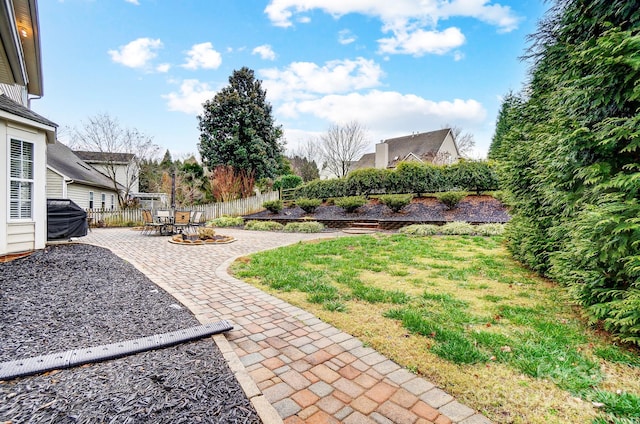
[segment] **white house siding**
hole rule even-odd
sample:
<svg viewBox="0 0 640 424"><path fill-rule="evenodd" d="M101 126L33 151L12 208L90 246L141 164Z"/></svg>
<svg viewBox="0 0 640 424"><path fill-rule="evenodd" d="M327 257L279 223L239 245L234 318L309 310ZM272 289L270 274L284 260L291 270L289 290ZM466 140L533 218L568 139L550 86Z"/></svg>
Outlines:
<svg viewBox="0 0 640 424"><path fill-rule="evenodd" d="M135 193L139 192L138 170L136 168L134 163L129 165L121 164L114 164L113 167L115 171L115 178L118 183L125 187L129 187L129 182L135 177L135 181L131 184L130 191L131 193ZM102 173L110 177L111 179L111 165L102 165L104 164L90 162L92 166Z"/></svg>
<svg viewBox="0 0 640 424"><path fill-rule="evenodd" d="M0 84L0 93L5 94L9 98L22 105L28 108L28 103L27 96L26 87L18 85Z"/></svg>
<svg viewBox="0 0 640 424"><path fill-rule="evenodd" d="M7 228L8 252L19 252L30 251L36 249L35 230L35 223L26 223L24 224L9 224Z"/></svg>
<svg viewBox="0 0 640 424"><path fill-rule="evenodd" d="M0 225L4 226L5 230L0 232L0 255L14 253L45 248L47 230L46 213L46 136L44 132L32 127L0 119L0 171L0 195L2 199L0 210ZM11 220L9 216L9 147L11 138L33 143L34 150L33 155L33 181L32 218L27 220Z"/></svg>
<svg viewBox="0 0 640 424"><path fill-rule="evenodd" d="M84 209L89 209L89 193L93 191L93 198L94 202L93 207L95 209L101 209L101 200L102 194L105 194L106 200L106 209L111 209L111 195L114 194L114 202L113 209L115 210L119 209L117 197L114 192L103 189L80 184L72 183L67 186L67 198L72 200L79 206Z"/></svg>
<svg viewBox="0 0 640 424"><path fill-rule="evenodd" d="M66 198L64 186L64 178L60 175L50 169L47 169L47 179L46 194L48 199L61 199Z"/></svg>
<svg viewBox="0 0 640 424"><path fill-rule="evenodd" d="M458 162L460 158L457 151L453 138L450 132L445 138L436 156L436 161L440 164L450 164Z"/></svg>

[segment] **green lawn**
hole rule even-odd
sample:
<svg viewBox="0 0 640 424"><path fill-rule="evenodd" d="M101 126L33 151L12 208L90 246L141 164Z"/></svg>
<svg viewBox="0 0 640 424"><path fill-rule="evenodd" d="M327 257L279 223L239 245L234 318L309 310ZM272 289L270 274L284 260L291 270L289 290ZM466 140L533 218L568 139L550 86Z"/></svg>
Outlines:
<svg viewBox="0 0 640 424"><path fill-rule="evenodd" d="M637 354L619 347L604 334L591 330L580 318L579 311L568 303L564 289L536 276L513 261L503 247L501 238L461 236L419 237L398 234L350 237L311 243L303 243L253 255L236 262L231 269L236 276L303 308L347 332L413 371L424 376L497 422L545 423L552 422L640 422L640 359Z"/></svg>

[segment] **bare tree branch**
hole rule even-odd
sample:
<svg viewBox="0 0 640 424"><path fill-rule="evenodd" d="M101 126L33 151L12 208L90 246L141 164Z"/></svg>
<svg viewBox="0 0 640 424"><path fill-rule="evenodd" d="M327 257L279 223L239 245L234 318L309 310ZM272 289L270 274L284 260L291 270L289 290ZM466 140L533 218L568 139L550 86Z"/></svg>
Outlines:
<svg viewBox="0 0 640 424"><path fill-rule="evenodd" d="M124 207L127 199L138 181L141 162L156 157L160 147L152 142L152 138L140 132L134 128L130 129L121 127L118 121L106 113L90 116L80 129L75 128L72 132L72 148L76 150L84 150L102 153L101 165L99 170L109 178L113 184L113 188L117 191L120 207ZM128 154L134 156L117 155L113 154Z"/></svg>
<svg viewBox="0 0 640 424"><path fill-rule="evenodd" d="M469 158L475 146L475 141L473 133L465 132L463 134L463 128L459 126L447 124L442 125L442 129L450 128L453 134L459 152L461 156L465 158Z"/></svg>
<svg viewBox="0 0 640 424"><path fill-rule="evenodd" d="M351 163L359 158L368 144L366 130L358 121L353 121L346 124L340 125L334 125L329 128L326 134L320 136L320 146L323 165L327 167L329 171L337 177L343 177L348 173Z"/></svg>

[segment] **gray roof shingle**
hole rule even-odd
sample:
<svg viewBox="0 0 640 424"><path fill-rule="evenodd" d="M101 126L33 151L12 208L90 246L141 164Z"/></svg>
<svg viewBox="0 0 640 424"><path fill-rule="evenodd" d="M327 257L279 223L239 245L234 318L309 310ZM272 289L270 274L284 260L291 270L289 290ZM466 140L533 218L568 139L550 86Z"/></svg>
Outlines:
<svg viewBox="0 0 640 424"><path fill-rule="evenodd" d="M47 119L27 108L14 101L5 95L0 93L0 110L4 111L23 118L31 120L35 122L55 128L59 127L57 124Z"/></svg>
<svg viewBox="0 0 640 424"><path fill-rule="evenodd" d="M78 183L107 189L115 191L111 180L106 176L81 159L69 148L60 142L57 142L48 146L47 153L47 164L52 168L66 177L71 179Z"/></svg>

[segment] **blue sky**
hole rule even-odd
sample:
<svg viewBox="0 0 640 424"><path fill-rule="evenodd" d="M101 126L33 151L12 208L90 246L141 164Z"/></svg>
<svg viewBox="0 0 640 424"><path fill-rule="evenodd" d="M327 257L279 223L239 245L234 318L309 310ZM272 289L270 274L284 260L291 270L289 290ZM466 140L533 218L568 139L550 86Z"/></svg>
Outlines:
<svg viewBox="0 0 640 424"><path fill-rule="evenodd" d="M64 127L79 127L91 116L104 112L118 119L122 126L136 129L152 137L163 153L168 148L176 159L197 153L198 138L197 117L202 111L202 103L227 84L232 71L247 65L262 80L277 123L283 126L289 152L326 131L330 125L357 121L366 128L371 150L382 139L438 129L448 122L475 135L477 157L485 156L491 140L501 96L509 90L519 90L526 79L527 64L518 60L527 47L526 36L534 31L547 6L540 0L176 0L43 0L39 2L45 97L32 101L32 109ZM61 130L60 139L67 143L69 131Z"/></svg>

